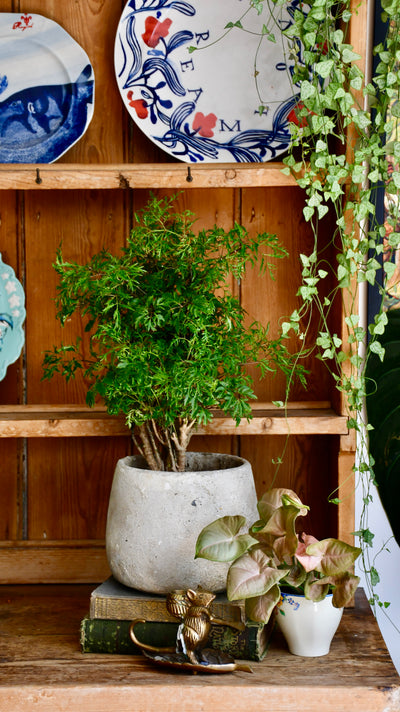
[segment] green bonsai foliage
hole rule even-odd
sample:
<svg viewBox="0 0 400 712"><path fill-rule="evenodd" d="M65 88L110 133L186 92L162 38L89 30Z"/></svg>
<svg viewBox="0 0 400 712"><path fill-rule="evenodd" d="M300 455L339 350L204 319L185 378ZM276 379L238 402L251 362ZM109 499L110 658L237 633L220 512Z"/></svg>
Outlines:
<svg viewBox="0 0 400 712"><path fill-rule="evenodd" d="M304 594L307 599L317 602L323 600L329 592L333 592L332 602L335 607L343 607L350 601L356 590L360 579L352 573L353 565L362 550L337 539L329 538L319 541L310 535L296 533L296 521L299 516L305 516L309 507L303 504L295 492L289 489L273 488L266 492L258 503L260 519L251 526L248 532L242 532L246 522L243 516L225 516L215 521L203 529L198 538L196 548L196 557L222 562L232 562L227 574L227 595L230 600L245 599L247 619L266 623L280 600L282 585L296 593Z"/></svg>
<svg viewBox="0 0 400 712"><path fill-rule="evenodd" d="M273 268L268 259L284 257L286 253L274 235L263 234L252 237L237 223L229 232L217 227L193 234L194 215L188 211L177 213L172 211L173 198L159 199L152 197L145 209L136 218L136 224L120 257L103 250L84 265L64 261L61 250L57 254L55 269L58 275L57 316L62 324L77 310L86 321L86 331L90 333L90 359L85 359L80 338L73 344L56 347L44 357L44 378L50 378L58 372L68 380L82 369L88 382L87 403L91 405L101 396L110 414L124 413L138 449L151 469L184 471L185 454L196 425L208 423L212 417L211 408L219 408L238 422L243 418L251 418L250 400L255 398L251 379L246 372L246 362L257 363L261 376L280 368L286 375L292 374L294 362L281 338L273 340L268 337L268 327L259 323L245 324L246 315L239 302L226 287L229 275L240 281L247 265L259 264L261 273Z"/></svg>

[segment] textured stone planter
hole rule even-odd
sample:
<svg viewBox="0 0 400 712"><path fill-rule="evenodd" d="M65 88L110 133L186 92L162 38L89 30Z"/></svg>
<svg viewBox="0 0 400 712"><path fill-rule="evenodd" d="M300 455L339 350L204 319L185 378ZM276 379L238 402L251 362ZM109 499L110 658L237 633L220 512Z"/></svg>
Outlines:
<svg viewBox="0 0 400 712"><path fill-rule="evenodd" d="M174 589L200 586L213 591L223 591L226 586L226 575L229 565L194 558L196 540L203 527L221 516L243 514L250 524L258 518L256 503L257 499L250 462L236 456L207 453L187 453L188 471L181 473L143 470L144 460L139 457L127 457L118 461L111 490L107 520L106 539L107 556L111 570L115 578L125 585L141 590L156 593L165 593Z"/></svg>

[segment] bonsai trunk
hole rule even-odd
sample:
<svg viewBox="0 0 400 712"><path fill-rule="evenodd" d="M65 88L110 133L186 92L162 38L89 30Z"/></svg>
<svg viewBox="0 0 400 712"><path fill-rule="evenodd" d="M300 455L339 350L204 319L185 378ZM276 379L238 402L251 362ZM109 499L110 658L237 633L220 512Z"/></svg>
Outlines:
<svg viewBox="0 0 400 712"><path fill-rule="evenodd" d="M186 453L196 421L183 418L178 418L172 427L166 428L160 428L153 419L137 427L133 434L133 440L139 452L146 460L149 469L157 471L171 471L184 472L186 464Z"/></svg>

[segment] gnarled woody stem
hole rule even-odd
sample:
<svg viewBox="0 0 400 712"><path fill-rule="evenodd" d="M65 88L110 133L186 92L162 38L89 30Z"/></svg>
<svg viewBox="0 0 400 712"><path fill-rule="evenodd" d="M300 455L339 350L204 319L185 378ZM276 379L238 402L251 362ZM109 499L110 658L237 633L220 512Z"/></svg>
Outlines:
<svg viewBox="0 0 400 712"><path fill-rule="evenodd" d="M137 427L137 436L133 433L133 441L139 452L145 459L149 468L153 470L163 471L169 469L175 471L181 472L185 471L186 459L186 454L196 420L189 421L186 419L178 419L173 432L166 430L161 432L154 421L147 422L142 425Z"/></svg>
<svg viewBox="0 0 400 712"><path fill-rule="evenodd" d="M186 458L186 454L187 450L196 420L189 421L186 419L179 419L177 433L171 434L171 439L177 451L177 471L182 472L185 470Z"/></svg>

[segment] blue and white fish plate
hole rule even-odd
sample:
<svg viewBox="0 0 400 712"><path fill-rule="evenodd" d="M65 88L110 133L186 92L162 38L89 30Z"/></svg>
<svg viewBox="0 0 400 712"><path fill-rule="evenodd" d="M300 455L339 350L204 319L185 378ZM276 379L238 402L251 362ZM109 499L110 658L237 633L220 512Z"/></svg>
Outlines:
<svg viewBox="0 0 400 712"><path fill-rule="evenodd" d="M15 276L14 270L3 262L0 253L0 381L4 378L8 366L16 361L20 355L24 342L24 332L22 327L25 317L25 298L22 286Z"/></svg>
<svg viewBox="0 0 400 712"><path fill-rule="evenodd" d="M37 14L0 13L0 163L51 163L64 154L85 132L92 118L94 107L94 76L92 66L86 53L68 33L54 21Z"/></svg>
<svg viewBox="0 0 400 712"><path fill-rule="evenodd" d="M288 0L285 4L265 2L261 16L244 0L129 0L120 19L115 44L115 70L119 89L124 103L133 120L151 140L172 156L187 162L266 162L287 150L290 144L288 118L298 101L291 88L290 77L293 66L293 50L297 55L296 43L291 49L282 31L292 25L295 11L305 12L302 0ZM275 42L267 38L275 36ZM261 114L259 108L265 106Z"/></svg>

